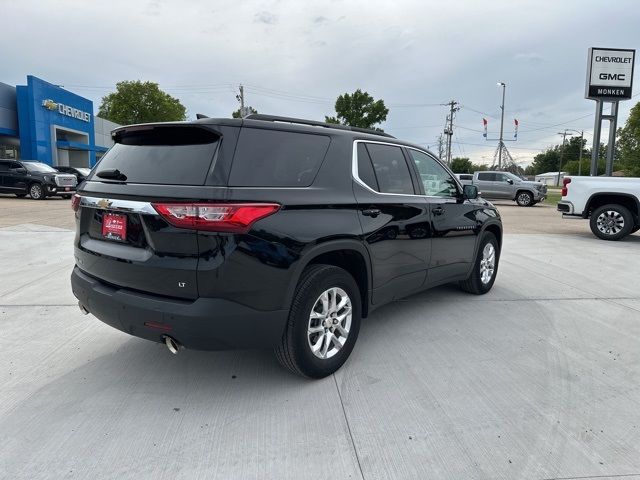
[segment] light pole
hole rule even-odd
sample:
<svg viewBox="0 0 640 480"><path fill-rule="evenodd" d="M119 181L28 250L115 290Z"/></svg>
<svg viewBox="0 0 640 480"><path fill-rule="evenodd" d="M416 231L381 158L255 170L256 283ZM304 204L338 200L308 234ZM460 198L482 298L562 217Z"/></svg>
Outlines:
<svg viewBox="0 0 640 480"><path fill-rule="evenodd" d="M582 166L581 162L582 162L583 147L584 131L579 131L575 129L565 129L565 133L566 131L570 131L581 134L580 135L580 140L579 161L579 169L578 176L581 176Z"/></svg>
<svg viewBox="0 0 640 480"><path fill-rule="evenodd" d="M557 176L557 186L560 186L560 180L562 163L565 146L565 140L569 129L565 129L564 132L559 132L558 135L562 135L563 136L563 140L561 149L560 153L558 169Z"/></svg>
<svg viewBox="0 0 640 480"><path fill-rule="evenodd" d="M501 116L500 132L499 143L499 153L498 157L499 162L498 166L498 170L502 170L502 161L503 139L504 113L504 110L506 85L504 82L497 82L497 86L502 86L502 93Z"/></svg>

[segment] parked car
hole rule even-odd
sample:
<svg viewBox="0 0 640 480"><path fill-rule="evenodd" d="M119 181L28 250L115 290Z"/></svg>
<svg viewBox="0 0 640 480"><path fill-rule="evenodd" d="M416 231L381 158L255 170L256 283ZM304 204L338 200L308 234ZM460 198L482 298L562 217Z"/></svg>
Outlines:
<svg viewBox="0 0 640 480"><path fill-rule="evenodd" d="M77 180L75 175L63 174L46 164L33 161L0 160L0 192L5 193L12 193L21 198L30 195L33 200L41 200L49 196L61 196L69 198L76 192Z"/></svg>
<svg viewBox="0 0 640 480"><path fill-rule="evenodd" d="M502 242L500 213L488 202L478 197L476 186L461 186L452 173L427 150L379 132L292 118L252 115L243 119L201 119L194 122L121 127L114 131L114 144L80 188L72 203L76 216L75 261L71 284L81 310L124 332L164 344L174 353L183 348L210 350L237 348L274 348L280 362L294 372L317 379L333 373L346 361L357 339L361 320L383 304L438 285L457 281L463 290L476 294L488 293L495 281Z"/></svg>
<svg viewBox="0 0 640 480"><path fill-rule="evenodd" d="M547 192L547 186L540 182L525 181L510 172L490 171L480 171L474 173L471 179L465 178L460 178L462 183L476 185L483 198L495 200L500 199L506 199L515 201L519 206L528 207L532 206L546 198Z"/></svg>
<svg viewBox="0 0 640 480"><path fill-rule="evenodd" d="M587 177L578 176L563 178L562 199L558 202L557 209L562 213L564 218L589 219L590 228L594 235L601 239L608 240L619 240L640 229L640 178L600 177Z"/></svg>
<svg viewBox="0 0 640 480"><path fill-rule="evenodd" d="M77 183L79 184L86 179L89 174L91 170L90 168L79 167L63 166L56 166L55 169L60 172L65 173L71 174L75 175L77 179Z"/></svg>

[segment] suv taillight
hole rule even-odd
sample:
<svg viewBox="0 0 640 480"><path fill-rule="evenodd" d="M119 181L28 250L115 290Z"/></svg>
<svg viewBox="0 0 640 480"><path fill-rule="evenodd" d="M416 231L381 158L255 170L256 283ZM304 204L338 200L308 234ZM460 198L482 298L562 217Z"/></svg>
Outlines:
<svg viewBox="0 0 640 480"><path fill-rule="evenodd" d="M566 177L564 178L563 179L563 188L561 189L561 193L562 197L566 196L568 192L568 184L571 183L571 178Z"/></svg>
<svg viewBox="0 0 640 480"><path fill-rule="evenodd" d="M75 193L72 197L71 205L74 212L77 212L80 206L80 202L81 198L80 195L76 194Z"/></svg>
<svg viewBox="0 0 640 480"><path fill-rule="evenodd" d="M153 207L167 222L176 227L199 230L238 233L245 233L249 231L252 224L261 219L274 213L281 207L277 204L264 203L221 204L207 203L154 203Z"/></svg>

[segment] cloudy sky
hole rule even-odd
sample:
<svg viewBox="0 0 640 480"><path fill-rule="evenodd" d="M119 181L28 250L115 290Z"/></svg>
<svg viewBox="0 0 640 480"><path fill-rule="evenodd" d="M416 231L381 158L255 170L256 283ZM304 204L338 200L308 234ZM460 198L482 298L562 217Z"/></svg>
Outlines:
<svg viewBox="0 0 640 480"><path fill-rule="evenodd" d="M102 96L112 91L117 80L153 80L187 106L190 119L200 112L212 116L229 116L238 106L235 96L238 84L243 83L248 104L265 113L320 119L333 112L334 99L340 94L360 88L385 101L391 112L382 128L394 135L437 150L437 137L442 131L448 108L440 105L454 99L462 106L455 119L454 156L468 156L476 163L491 163L496 144L482 138L482 117L489 119L489 137L499 129L500 80L506 83L505 138L512 138L514 117L520 121L519 141L507 143L514 157L525 166L536 153L559 141L558 132L565 128L584 129L590 143L595 102L583 99L587 50L590 46L628 48L640 48L640 3L636 0L493 1L461 0L435 1L425 0L387 1L315 0L171 0L90 2L86 0L29 1L1 0L3 46L0 82L23 85L30 73L94 100L96 111ZM622 103L620 122L625 121L636 99Z"/></svg>

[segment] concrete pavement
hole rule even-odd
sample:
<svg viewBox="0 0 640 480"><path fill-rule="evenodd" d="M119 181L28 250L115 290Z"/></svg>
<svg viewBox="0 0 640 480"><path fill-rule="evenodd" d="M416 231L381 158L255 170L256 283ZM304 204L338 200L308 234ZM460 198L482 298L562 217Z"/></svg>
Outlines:
<svg viewBox="0 0 640 480"><path fill-rule="evenodd" d="M67 280L72 264L72 231L37 223L0 227L0 326L0 479L165 479L281 479L285 478L452 479L640 478L640 235L623 242L603 242L589 235L506 235L498 279L492 292L483 297L469 296L452 287L443 287L385 306L364 322L352 357L336 375L317 382L299 378L280 368L270 352L185 352L172 357L163 346L127 336L78 311Z"/></svg>

